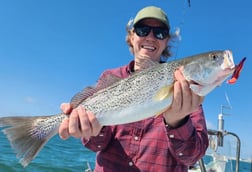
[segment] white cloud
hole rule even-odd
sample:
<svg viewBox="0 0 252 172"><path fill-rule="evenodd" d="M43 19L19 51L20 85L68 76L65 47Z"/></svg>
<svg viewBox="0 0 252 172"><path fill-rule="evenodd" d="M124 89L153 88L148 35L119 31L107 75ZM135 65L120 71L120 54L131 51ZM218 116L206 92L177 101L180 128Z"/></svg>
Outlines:
<svg viewBox="0 0 252 172"><path fill-rule="evenodd" d="M35 103L36 101L33 97L29 96L26 96L24 99L26 103Z"/></svg>

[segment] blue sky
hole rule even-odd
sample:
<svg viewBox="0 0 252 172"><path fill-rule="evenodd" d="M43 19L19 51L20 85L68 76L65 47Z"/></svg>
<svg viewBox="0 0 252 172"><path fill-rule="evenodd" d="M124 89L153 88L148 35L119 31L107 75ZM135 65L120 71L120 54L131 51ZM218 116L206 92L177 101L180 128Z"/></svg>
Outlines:
<svg viewBox="0 0 252 172"><path fill-rule="evenodd" d="M148 5L160 6L167 12L173 33L178 26L181 30L181 41L174 45L172 60L212 50L229 49L233 51L234 59L237 64L245 55L247 59L239 80L235 85L224 84L216 89L205 98L204 105L205 114L209 128L217 129L217 121L218 115L221 111L221 105L228 105L225 95L227 93L232 106L231 110L224 110L224 112L231 115L224 116L225 122L225 129L240 135L242 158L252 158L252 150L251 123L252 119L251 100L251 81L247 80L251 75L252 69L248 66L252 65L250 55L252 55L252 24L251 20L252 14L251 6L252 2L248 0L235 1L225 0L220 1L216 0L191 0L191 7L189 8L186 0L169 0L123 1L113 0L109 1L97 0L88 1L46 0L42 1L34 0L2 0L0 4L0 103L0 116L21 115L47 115L56 113L60 111L59 106L62 102L68 102L74 94L86 86L94 84L103 70L120 66L126 64L133 58L129 52L125 39L125 26L129 19L141 8ZM227 135L226 143L234 150L236 141ZM230 154L235 155L232 150Z"/></svg>

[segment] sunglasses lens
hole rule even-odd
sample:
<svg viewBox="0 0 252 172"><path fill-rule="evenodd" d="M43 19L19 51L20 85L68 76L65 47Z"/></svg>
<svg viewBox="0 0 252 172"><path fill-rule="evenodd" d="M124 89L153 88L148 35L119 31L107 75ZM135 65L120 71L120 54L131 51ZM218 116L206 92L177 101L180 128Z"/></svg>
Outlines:
<svg viewBox="0 0 252 172"><path fill-rule="evenodd" d="M163 28L161 28L155 27L157 28L153 28L153 32L155 37L158 39L162 40L166 38L167 38L168 34L169 34L167 29Z"/></svg>
<svg viewBox="0 0 252 172"><path fill-rule="evenodd" d="M150 27L146 26L138 26L140 27L135 27L135 31L138 36L140 37L144 37L148 35L150 33L151 29Z"/></svg>
<svg viewBox="0 0 252 172"><path fill-rule="evenodd" d="M144 37L148 36L151 30L153 30L153 33L156 39L162 40L166 38L167 38L168 34L169 36L169 31L165 28L161 27L157 27L143 26L136 26L135 29L135 33L140 37Z"/></svg>

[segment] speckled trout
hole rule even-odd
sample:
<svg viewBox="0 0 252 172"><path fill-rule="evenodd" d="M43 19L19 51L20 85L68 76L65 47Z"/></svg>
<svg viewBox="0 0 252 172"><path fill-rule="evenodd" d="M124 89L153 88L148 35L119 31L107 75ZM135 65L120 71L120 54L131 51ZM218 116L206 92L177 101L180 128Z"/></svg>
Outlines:
<svg viewBox="0 0 252 172"><path fill-rule="evenodd" d="M134 122L158 115L165 111L171 105L173 97L174 71L180 68L186 80L190 83L190 87L193 92L201 96L205 96L215 88L225 81L235 70L235 66L232 53L229 49L222 51L213 51L175 60L167 63L154 64L150 67L138 72L136 72L127 78L122 79L112 75L106 77L95 87L88 87L81 92L77 94L72 98L71 103L74 107L83 106L89 111L93 112L96 116L101 125L105 126L123 124ZM2 131L7 137L12 147L16 152L21 164L25 167L33 160L47 141L52 137L58 133L58 129L63 119L69 116L61 112L60 114L48 116L4 117L0 117L0 127L4 127Z"/></svg>

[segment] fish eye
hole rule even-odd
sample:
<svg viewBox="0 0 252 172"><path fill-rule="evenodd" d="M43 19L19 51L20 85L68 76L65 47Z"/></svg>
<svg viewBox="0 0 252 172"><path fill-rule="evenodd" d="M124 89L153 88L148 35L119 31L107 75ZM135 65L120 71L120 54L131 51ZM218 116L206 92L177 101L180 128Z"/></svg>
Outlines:
<svg viewBox="0 0 252 172"><path fill-rule="evenodd" d="M217 59L217 55L216 54L212 54L211 56L212 60L216 60Z"/></svg>

